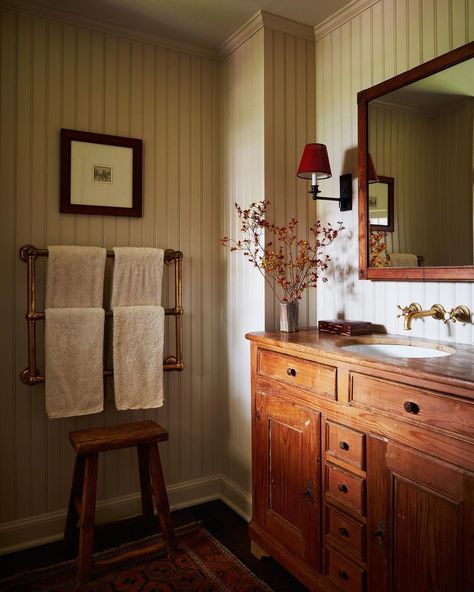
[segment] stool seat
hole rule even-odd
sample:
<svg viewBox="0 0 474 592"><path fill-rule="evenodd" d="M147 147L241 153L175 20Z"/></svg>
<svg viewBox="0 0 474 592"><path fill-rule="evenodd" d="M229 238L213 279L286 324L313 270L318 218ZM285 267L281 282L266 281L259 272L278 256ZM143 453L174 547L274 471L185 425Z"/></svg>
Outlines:
<svg viewBox="0 0 474 592"><path fill-rule="evenodd" d="M167 549L168 553L174 553L175 543L168 500L158 447L158 443L168 439L168 432L155 422L150 420L138 422L79 430L70 433L70 441L76 453L75 464L64 537L66 545L79 541L78 563L78 579L82 581L88 578L93 567L101 567L121 560L121 556L93 562L93 548L98 462L98 453L136 446L137 450L141 497L142 513L147 527L151 529L155 527L156 522L153 502L154 498L163 537L161 541L132 552L135 556Z"/></svg>
<svg viewBox="0 0 474 592"><path fill-rule="evenodd" d="M155 422L150 420L145 421L102 427L98 427L70 432L70 441L77 455L91 454L120 449L145 444L152 444L168 440L168 435L167 431Z"/></svg>

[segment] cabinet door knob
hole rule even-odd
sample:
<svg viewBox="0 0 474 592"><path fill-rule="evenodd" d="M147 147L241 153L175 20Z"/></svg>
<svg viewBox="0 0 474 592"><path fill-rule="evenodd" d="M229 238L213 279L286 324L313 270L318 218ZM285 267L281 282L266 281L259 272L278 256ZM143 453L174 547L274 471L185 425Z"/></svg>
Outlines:
<svg viewBox="0 0 474 592"><path fill-rule="evenodd" d="M350 578L345 570L339 570L338 573L339 577L343 580L346 581Z"/></svg>
<svg viewBox="0 0 474 592"><path fill-rule="evenodd" d="M349 535L349 534L348 530L344 527L340 527L338 530L339 534L344 537L348 537Z"/></svg>
<svg viewBox="0 0 474 592"><path fill-rule="evenodd" d="M296 376L296 370L293 368L288 368L287 370L287 374L290 376Z"/></svg>
<svg viewBox="0 0 474 592"><path fill-rule="evenodd" d="M404 410L408 413L417 414L419 411L419 405L414 402L410 401L406 401L404 404Z"/></svg>
<svg viewBox="0 0 474 592"><path fill-rule="evenodd" d="M346 451L349 450L349 444L347 442L341 441L339 443L339 448Z"/></svg>
<svg viewBox="0 0 474 592"><path fill-rule="evenodd" d="M348 487L344 484L338 484L338 490L343 493L347 493L348 491Z"/></svg>

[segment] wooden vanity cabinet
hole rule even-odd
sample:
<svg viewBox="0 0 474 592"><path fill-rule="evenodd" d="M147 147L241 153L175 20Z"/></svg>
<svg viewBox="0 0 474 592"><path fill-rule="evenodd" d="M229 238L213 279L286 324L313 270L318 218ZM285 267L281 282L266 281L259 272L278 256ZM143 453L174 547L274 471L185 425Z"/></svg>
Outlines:
<svg viewBox="0 0 474 592"><path fill-rule="evenodd" d="M252 543L258 554L270 554L313 592L471 592L474 588L474 463L472 441L473 401L413 385L413 381L365 367L363 371L351 360L324 357L324 352L286 346L266 340L262 343L250 336L252 343L252 394L253 512L250 528ZM414 405L408 411L402 407L408 400Z"/></svg>

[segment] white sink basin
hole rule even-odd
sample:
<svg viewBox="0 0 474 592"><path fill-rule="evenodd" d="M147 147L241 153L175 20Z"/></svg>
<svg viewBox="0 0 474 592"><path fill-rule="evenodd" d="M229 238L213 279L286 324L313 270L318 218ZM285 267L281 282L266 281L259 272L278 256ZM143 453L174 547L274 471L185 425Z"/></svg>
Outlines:
<svg viewBox="0 0 474 592"><path fill-rule="evenodd" d="M454 353L455 349L441 344L421 342L413 342L405 343L401 340L393 340L372 338L370 341L357 340L355 339L350 342L345 344L341 344L341 349L363 355L382 357L403 358L424 358L443 357L448 356Z"/></svg>

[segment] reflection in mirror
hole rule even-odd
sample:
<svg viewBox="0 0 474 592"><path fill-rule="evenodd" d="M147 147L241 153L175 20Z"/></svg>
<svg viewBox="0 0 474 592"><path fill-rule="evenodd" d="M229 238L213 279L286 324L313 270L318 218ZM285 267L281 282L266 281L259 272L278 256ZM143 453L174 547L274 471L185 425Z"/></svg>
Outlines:
<svg viewBox="0 0 474 592"><path fill-rule="evenodd" d="M370 183L368 188L369 214L369 218L370 230L379 230L389 232L393 232L394 185L394 181L393 177L389 177L378 175L378 182Z"/></svg>
<svg viewBox="0 0 474 592"><path fill-rule="evenodd" d="M375 184L369 185L368 202L370 230L385 230L388 234L384 237L388 248L387 266L393 266L398 254L409 254L402 266L412 267L411 261L423 261L423 265L431 267L444 266L470 266L474 264L473 248L474 244L473 193L474 78L474 59L470 59L374 99L368 104L368 150L371 154L377 170L397 179L397 190L394 199L394 216L391 229L378 226L387 219L377 204L385 199L374 192Z"/></svg>

